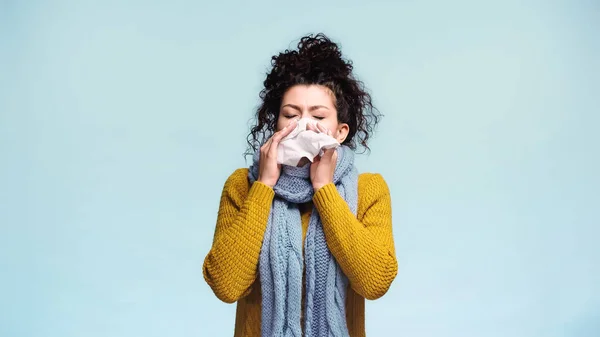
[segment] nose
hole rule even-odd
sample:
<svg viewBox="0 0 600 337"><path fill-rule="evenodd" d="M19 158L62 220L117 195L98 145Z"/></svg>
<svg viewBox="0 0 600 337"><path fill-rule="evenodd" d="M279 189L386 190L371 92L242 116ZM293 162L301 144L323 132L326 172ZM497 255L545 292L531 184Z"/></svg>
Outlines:
<svg viewBox="0 0 600 337"><path fill-rule="evenodd" d="M308 110L307 109L303 109L303 110L300 115L301 118L310 118L312 117Z"/></svg>

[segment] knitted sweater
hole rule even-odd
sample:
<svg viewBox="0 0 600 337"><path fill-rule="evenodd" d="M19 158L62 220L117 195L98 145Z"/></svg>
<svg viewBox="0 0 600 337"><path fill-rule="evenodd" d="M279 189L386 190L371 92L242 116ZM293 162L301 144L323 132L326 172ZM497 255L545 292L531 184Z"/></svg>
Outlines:
<svg viewBox="0 0 600 337"><path fill-rule="evenodd" d="M351 337L365 337L365 299L375 300L386 293L397 274L397 263L392 232L391 198L387 184L380 174L362 173L358 181L358 207L357 216L353 215L349 208L332 183L321 188L314 194L312 204L301 205L303 237L305 237L312 208L316 207L320 215L329 249L349 280L349 284L346 302L346 320ZM248 168L237 169L227 180L222 193L212 247L204 260L203 271L205 280L219 299L227 303L237 302L234 337L260 337L261 319L261 291L258 264L262 241L274 196L273 188L259 182L250 185L248 181Z"/></svg>

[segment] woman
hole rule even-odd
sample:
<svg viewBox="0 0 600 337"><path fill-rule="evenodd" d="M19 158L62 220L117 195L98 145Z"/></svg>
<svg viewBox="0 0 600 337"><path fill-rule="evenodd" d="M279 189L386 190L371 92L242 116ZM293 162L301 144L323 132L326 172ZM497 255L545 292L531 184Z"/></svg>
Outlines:
<svg viewBox="0 0 600 337"><path fill-rule="evenodd" d="M248 137L248 142L254 153L251 167L236 170L226 181L223 189L212 248L205 259L203 267L204 278L219 299L228 303L237 302L235 336L365 336L364 299L377 299L386 293L398 272L392 233L391 200L387 184L380 174L358 174L354 166L354 150L358 145L368 149L367 141L379 117L372 105L370 96L353 76L351 63L343 59L338 46L322 34L305 36L300 40L297 50L287 50L272 58L272 68L265 81L260 96L263 102L257 111L257 123ZM309 118L317 122L308 129L335 137L342 146L326 150L312 161L295 166L279 165L277 159L278 144L296 127L298 118Z"/></svg>

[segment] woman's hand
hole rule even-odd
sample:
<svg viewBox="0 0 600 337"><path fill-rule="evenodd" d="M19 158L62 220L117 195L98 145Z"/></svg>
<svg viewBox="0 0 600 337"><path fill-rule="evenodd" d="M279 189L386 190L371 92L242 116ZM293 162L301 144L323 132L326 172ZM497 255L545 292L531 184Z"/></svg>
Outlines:
<svg viewBox="0 0 600 337"><path fill-rule="evenodd" d="M337 161L337 151L333 148L325 150L323 156L316 156L310 168L310 176L314 191L317 192L322 187L332 182ZM308 127L316 132L326 133L327 135L332 136L332 132L317 123L316 127L316 131L314 127Z"/></svg>
<svg viewBox="0 0 600 337"><path fill-rule="evenodd" d="M277 163L277 149L281 140L292 132L296 126L297 120L294 119L285 127L281 130L273 134L273 136L260 148L259 170L258 181L273 188L277 182L279 178L281 170L281 165Z"/></svg>

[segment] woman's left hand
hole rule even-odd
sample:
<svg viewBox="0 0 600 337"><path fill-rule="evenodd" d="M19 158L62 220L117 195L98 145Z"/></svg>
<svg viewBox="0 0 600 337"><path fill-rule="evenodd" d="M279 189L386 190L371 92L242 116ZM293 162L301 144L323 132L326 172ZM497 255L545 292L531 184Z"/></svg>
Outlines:
<svg viewBox="0 0 600 337"><path fill-rule="evenodd" d="M337 161L337 154L336 149L327 149L322 156L316 156L313 161L310 168L310 176L314 191L318 191L322 187L332 182ZM331 131L326 129L317 123L318 131L314 130L312 131L326 133L331 136L332 135Z"/></svg>

